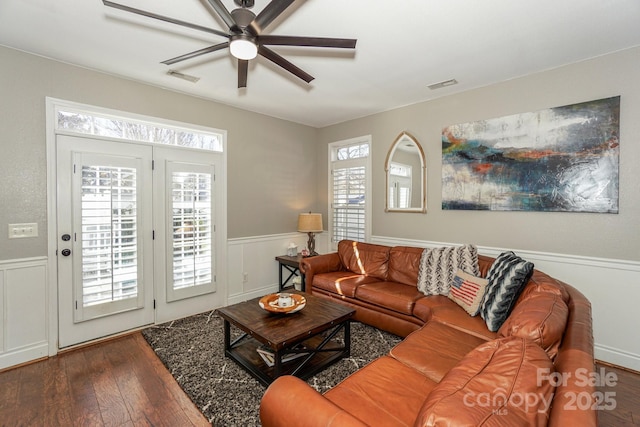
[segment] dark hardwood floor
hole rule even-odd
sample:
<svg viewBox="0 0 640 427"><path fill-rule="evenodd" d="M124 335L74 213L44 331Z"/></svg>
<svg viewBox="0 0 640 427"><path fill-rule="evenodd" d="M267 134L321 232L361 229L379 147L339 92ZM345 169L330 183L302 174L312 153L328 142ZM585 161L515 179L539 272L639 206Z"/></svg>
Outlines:
<svg viewBox="0 0 640 427"><path fill-rule="evenodd" d="M155 355L139 332L126 336L64 353L48 359L17 368L0 372L0 426L166 426L170 427L207 426L208 422L183 392L170 374ZM599 426L604 427L640 426L640 375L614 367L598 364L596 368L615 373L617 380L615 385L598 387L600 393L616 393L608 398L612 409L599 411Z"/></svg>
<svg viewBox="0 0 640 427"><path fill-rule="evenodd" d="M630 372L619 368L598 363L597 370L604 369L605 375L612 373L616 375L613 378L617 379L615 385L608 385L604 384L598 388L598 392L603 394L599 396L606 396L606 393L610 393L612 405L607 405L606 399L602 403L603 406L614 406L612 410L604 409L599 411L598 418L599 422L599 426L605 427L614 426L620 427L631 426L640 426L640 374L636 372ZM601 383L605 383L604 379Z"/></svg>
<svg viewBox="0 0 640 427"><path fill-rule="evenodd" d="M184 393L139 332L126 336L75 350L38 362L0 373L0 426L171 426L211 426Z"/></svg>

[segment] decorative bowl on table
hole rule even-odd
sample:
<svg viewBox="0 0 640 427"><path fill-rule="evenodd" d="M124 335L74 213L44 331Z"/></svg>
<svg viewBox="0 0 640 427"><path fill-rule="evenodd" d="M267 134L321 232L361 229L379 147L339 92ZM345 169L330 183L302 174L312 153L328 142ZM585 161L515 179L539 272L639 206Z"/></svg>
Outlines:
<svg viewBox="0 0 640 427"><path fill-rule="evenodd" d="M274 294L270 294L263 297L258 301L261 308L271 313L288 314L296 313L304 308L306 304L305 296L297 294L276 293ZM290 304L286 305L279 303L283 298L290 297Z"/></svg>

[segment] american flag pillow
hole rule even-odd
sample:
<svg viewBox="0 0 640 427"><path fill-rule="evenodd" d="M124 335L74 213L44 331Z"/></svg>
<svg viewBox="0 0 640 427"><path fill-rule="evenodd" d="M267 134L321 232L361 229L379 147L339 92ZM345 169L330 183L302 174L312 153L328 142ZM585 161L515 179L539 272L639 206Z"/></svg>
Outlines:
<svg viewBox="0 0 640 427"><path fill-rule="evenodd" d="M482 278L471 275L460 269L459 268L451 284L448 297L459 305L471 316L476 316L479 312L480 308L480 304L482 300L489 282L487 279Z"/></svg>

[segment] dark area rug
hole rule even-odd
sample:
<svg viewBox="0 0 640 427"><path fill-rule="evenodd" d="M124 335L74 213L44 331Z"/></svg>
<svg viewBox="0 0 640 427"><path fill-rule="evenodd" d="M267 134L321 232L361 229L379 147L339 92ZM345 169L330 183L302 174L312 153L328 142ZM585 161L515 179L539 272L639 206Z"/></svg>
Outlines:
<svg viewBox="0 0 640 427"><path fill-rule="evenodd" d="M259 408L260 400L266 388L233 361L225 357L223 347L224 343L222 319L210 312L151 327L142 331L144 337L186 393L200 410L215 427L234 426L259 426ZM345 378L373 360L389 352L401 339L397 336L354 321L351 326L351 357L340 361L306 381L322 394ZM238 331L232 327L232 334L238 335Z"/></svg>

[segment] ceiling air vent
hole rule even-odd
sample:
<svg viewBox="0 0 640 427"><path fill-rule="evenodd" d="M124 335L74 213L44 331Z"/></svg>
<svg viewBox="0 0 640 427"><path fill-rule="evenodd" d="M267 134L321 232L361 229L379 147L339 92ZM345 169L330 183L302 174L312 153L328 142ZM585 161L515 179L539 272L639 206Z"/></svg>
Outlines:
<svg viewBox="0 0 640 427"><path fill-rule="evenodd" d="M190 82L195 83L199 81L200 79L201 78L189 75L173 70L169 70L167 73L168 75L186 80Z"/></svg>
<svg viewBox="0 0 640 427"><path fill-rule="evenodd" d="M434 90L454 85L458 84L458 81L455 79L451 79L449 80L448 80L437 83L432 84L427 86L429 89Z"/></svg>

